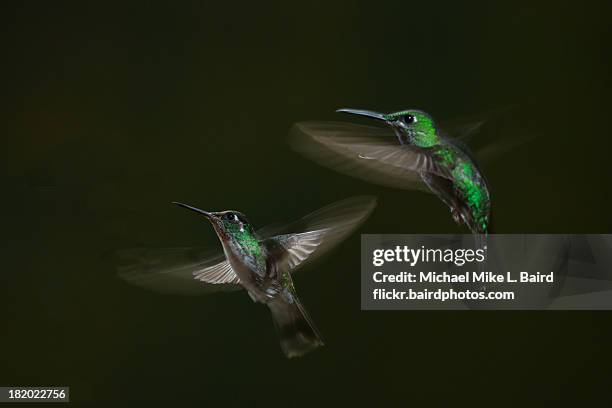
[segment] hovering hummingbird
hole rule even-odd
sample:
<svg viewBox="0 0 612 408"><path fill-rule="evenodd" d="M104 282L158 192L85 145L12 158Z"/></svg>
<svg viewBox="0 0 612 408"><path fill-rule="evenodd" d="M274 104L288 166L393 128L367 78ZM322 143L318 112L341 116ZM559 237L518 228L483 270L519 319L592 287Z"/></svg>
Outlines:
<svg viewBox="0 0 612 408"><path fill-rule="evenodd" d="M263 229L257 232L243 213L231 210L216 212L208 212L186 204L175 202L174 204L195 212L211 223L221 243L223 256L202 256L190 248L184 248L155 251L135 249L117 253L124 265L119 267L119 275L129 282L155 289L173 292L196 292L194 285L184 285L173 290L171 277L188 278L190 282L197 282L199 287L215 290L245 289L253 301L267 305L271 312L274 324L279 334L281 348L288 358L300 356L322 345L322 337L298 298L291 274L294 270L326 252L343 239L368 217L377 203L374 197L364 196L347 199L327 206L288 226ZM297 230L302 232L276 234L281 230Z"/></svg>
<svg viewBox="0 0 612 408"><path fill-rule="evenodd" d="M363 116L381 121L388 126L384 128L333 122L304 122L294 125L300 138L292 140L294 147L311 158L345 173L378 183L403 188L424 186L439 197L450 209L453 219L459 224L464 223L474 234L485 234L491 232L491 199L488 184L478 165L464 144L445 135L437 126L431 116L422 111L414 109L385 114L366 110L348 109L339 109L338 112ZM390 127L393 133L387 132Z"/></svg>

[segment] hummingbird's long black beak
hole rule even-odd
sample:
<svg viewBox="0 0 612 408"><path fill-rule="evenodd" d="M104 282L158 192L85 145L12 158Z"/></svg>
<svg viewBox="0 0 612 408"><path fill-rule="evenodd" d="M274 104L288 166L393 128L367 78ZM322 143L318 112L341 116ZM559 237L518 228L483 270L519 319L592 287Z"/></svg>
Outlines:
<svg viewBox="0 0 612 408"><path fill-rule="evenodd" d="M336 110L336 112L353 114L376 119L386 121L385 115L384 114L372 111L355 109L348 109L342 108L344 109L340 109Z"/></svg>
<svg viewBox="0 0 612 408"><path fill-rule="evenodd" d="M185 208L203 215L208 218L211 219L213 218L213 214L209 212L205 211L202 210L192 206L178 202L172 202L172 203L181 207Z"/></svg>

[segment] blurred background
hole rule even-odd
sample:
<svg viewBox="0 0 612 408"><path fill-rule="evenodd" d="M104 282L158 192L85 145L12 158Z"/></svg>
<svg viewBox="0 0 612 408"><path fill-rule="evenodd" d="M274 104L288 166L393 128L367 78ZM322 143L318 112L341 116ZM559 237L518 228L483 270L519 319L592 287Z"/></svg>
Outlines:
<svg viewBox="0 0 612 408"><path fill-rule="evenodd" d="M0 178L3 188L0 290L3 329L0 338L0 385L69 385L74 405L120 406L141 402L190 406L371 404L430 404L541 405L555 401L582 403L610 398L611 316L604 312L361 312L359 294L359 233L355 234L314 268L295 276L299 294L327 341L324 348L296 361L283 358L267 309L240 292L199 297L167 296L133 287L120 280L103 255L120 248L219 244L209 225L169 204L174 199L212 210L232 208L244 211L255 225L298 218L326 204L353 195L377 194L380 206L360 231L373 233L466 232L454 224L446 207L431 194L390 189L340 175L296 155L287 145L287 132L294 121L340 119L334 109L348 107L388 111L419 107L442 121L513 105L512 116L496 128L505 134L534 134L537 139L483 166L491 185L498 233L611 233L610 95L610 2L359 2L353 1L250 4L188 1L157 4L22 2L4 6L1 42L4 107L1 111Z"/></svg>

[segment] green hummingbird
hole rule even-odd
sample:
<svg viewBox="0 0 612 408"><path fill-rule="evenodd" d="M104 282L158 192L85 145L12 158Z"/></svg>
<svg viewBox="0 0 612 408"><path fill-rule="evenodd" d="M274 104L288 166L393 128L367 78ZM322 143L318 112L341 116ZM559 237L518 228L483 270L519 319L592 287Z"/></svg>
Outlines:
<svg viewBox="0 0 612 408"><path fill-rule="evenodd" d="M329 205L304 217L300 220L283 227L266 228L256 231L243 213L232 210L208 212L186 204L174 202L174 204L195 212L211 223L221 244L223 255L211 256L189 248L170 249L154 251L137 249L124 251L117 254L123 265L119 266L119 275L127 281L150 288L175 293L197 293L194 285L186 285L185 279L208 291L245 289L253 301L267 305L280 338L281 349L288 358L300 356L323 345L322 337L297 296L291 273L326 252L342 240L370 215L376 204L376 198L365 196L346 199ZM177 283L172 281L172 277L179 278ZM282 233L289 230L301 232Z"/></svg>
<svg viewBox="0 0 612 408"><path fill-rule="evenodd" d="M402 188L425 188L434 193L449 207L453 218L459 224L463 223L475 234L485 234L491 232L491 197L488 183L477 163L465 145L459 141L446 136L439 128L431 116L421 110L411 109L386 114L365 110L339 108L338 112L373 118L385 124L387 128L332 122L303 122L295 125L298 137L293 139L294 148L324 165L332 167L342 172L377 183Z"/></svg>

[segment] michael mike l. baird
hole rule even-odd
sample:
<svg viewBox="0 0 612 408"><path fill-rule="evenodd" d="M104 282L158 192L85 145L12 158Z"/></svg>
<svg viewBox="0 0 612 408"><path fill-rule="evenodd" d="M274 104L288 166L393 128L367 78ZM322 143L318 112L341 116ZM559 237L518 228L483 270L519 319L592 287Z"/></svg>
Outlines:
<svg viewBox="0 0 612 408"><path fill-rule="evenodd" d="M372 276L374 282L379 283L389 282L390 283L458 283L501 283L505 282L510 283L550 283L554 282L554 271L546 274L538 272L533 273L521 271L522 272L508 272L501 274L490 272L467 272L460 274L450 274L447 272L421 272L417 273L407 272L402 272L394 274L386 274L382 272L374 272Z"/></svg>

